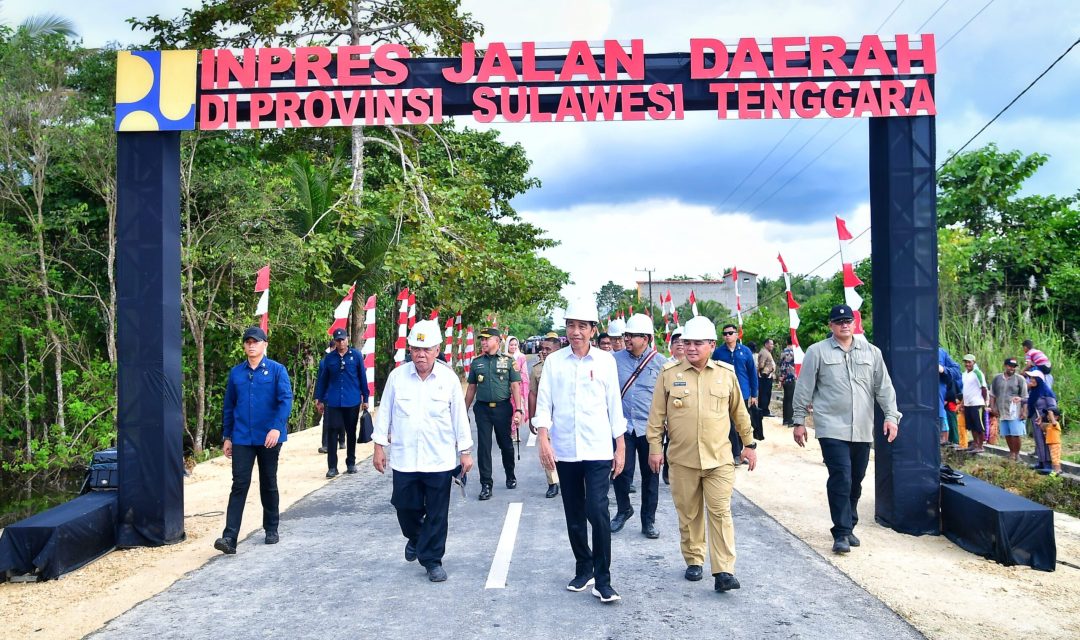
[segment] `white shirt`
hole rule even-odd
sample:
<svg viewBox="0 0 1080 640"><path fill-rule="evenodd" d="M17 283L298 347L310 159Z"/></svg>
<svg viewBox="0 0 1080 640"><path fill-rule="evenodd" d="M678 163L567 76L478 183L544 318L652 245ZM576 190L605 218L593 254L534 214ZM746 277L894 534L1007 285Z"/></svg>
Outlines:
<svg viewBox="0 0 1080 640"><path fill-rule="evenodd" d="M565 462L611 460L613 456L613 439L625 433L627 424L623 415L618 374L615 360L612 354L592 346L585 356L578 358L569 347L554 352L546 358L538 390L535 415L532 421L533 427L548 428L556 459Z"/></svg>
<svg viewBox="0 0 1080 640"><path fill-rule="evenodd" d="M453 470L459 463L458 452L470 449L473 444L463 393L457 374L447 367L434 366L426 379L420 379L414 364L410 362L393 370L387 378L373 433L373 441L385 447L389 445L389 462L392 470L406 472L433 472Z"/></svg>
<svg viewBox="0 0 1080 640"><path fill-rule="evenodd" d="M982 394L982 390L987 388L984 377L980 373L976 374L977 368L969 372L965 371L962 375L963 387L963 404L970 407L983 406L986 404Z"/></svg>

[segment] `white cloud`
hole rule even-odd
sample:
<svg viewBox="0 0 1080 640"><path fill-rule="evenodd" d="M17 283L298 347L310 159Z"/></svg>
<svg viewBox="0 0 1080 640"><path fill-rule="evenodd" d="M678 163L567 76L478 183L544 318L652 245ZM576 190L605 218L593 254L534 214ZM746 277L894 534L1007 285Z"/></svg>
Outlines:
<svg viewBox="0 0 1080 640"><path fill-rule="evenodd" d="M649 200L621 206L585 205L563 210L521 211L524 219L545 229L563 244L545 252L544 256L569 273L574 283L561 292L569 299L594 295L609 279L629 289L648 277L645 273L635 272L636 268L655 267L654 280L680 274L695 275L724 273L734 266L772 278L780 277L780 267L776 257L781 252L792 273L807 273L824 263L813 275L828 276L840 270L840 257L832 257L838 250L836 227L832 219L805 224L761 220L742 214L718 214L709 207L689 205L672 200ZM857 235L869 227L869 205L864 203L852 211L841 214L853 234ZM869 256L870 242L867 233L853 243L851 260L859 260Z"/></svg>

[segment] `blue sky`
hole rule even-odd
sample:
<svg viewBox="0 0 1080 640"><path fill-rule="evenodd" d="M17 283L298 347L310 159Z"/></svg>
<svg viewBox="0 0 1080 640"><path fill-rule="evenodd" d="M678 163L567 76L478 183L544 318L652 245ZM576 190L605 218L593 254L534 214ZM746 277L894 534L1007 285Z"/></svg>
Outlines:
<svg viewBox="0 0 1080 640"><path fill-rule="evenodd" d="M640 275L634 268L656 267L656 275L718 273L734 265L772 277L779 276L778 251L794 272L810 271L837 250L833 215L845 217L856 234L869 226L866 120L718 122L713 114L690 112L684 121L615 123L486 125L500 129L505 140L523 143L543 186L515 202L523 217L547 229L562 245L548 252L549 259L570 272L576 284L563 292L571 297L590 293L610 279L630 287ZM973 134L1078 37L1080 3L1073 0L995 0L961 30L988 0L844 0L748 2L680 0L661 2L634 0L463 0L464 7L488 28L481 42L564 42L575 39L644 38L647 52L685 51L690 37L740 38L791 35L839 35L854 41L864 34L936 33L939 71L936 78L938 162ZM1052 160L1029 182L1028 193L1070 194L1080 188L1080 108L1080 50L1075 50L972 144L972 148L994 141L1002 148L1050 154ZM11 23L32 12L55 12L73 17L87 45L136 40L123 20L133 13L175 15L191 1L143 0L138 3L94 1L80 2L78 15L71 15L69 2L57 0L7 1L0 15ZM870 253L869 234L854 243L855 259ZM755 172L749 172L784 135L780 146ZM839 268L839 258L817 272L824 276Z"/></svg>

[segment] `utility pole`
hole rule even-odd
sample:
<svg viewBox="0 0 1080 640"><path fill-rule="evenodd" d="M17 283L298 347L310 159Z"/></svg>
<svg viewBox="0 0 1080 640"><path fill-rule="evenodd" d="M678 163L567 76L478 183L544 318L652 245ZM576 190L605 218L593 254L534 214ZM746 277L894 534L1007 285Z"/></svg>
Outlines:
<svg viewBox="0 0 1080 640"><path fill-rule="evenodd" d="M655 267L642 267L640 268L635 268L635 271L640 272L648 272L648 302L645 308L649 313L651 318L651 306L653 301L652 282L652 275L655 270Z"/></svg>

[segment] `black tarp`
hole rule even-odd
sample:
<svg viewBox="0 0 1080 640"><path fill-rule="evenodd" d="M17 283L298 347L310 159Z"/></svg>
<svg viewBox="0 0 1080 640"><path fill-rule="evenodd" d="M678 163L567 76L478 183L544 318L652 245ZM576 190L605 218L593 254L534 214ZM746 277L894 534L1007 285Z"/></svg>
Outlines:
<svg viewBox="0 0 1080 640"><path fill-rule="evenodd" d="M7 527L0 538L0 579L9 572L15 575L38 573L38 578L43 580L52 579L79 568L115 548L116 533L117 491L93 491Z"/></svg>
<svg viewBox="0 0 1080 640"><path fill-rule="evenodd" d="M1009 566L1022 565L1045 571L1054 571L1056 563L1056 547L1053 519L1053 510L978 479L967 476L962 479L965 484L943 484L941 488L941 512L943 533L953 542L965 550Z"/></svg>

